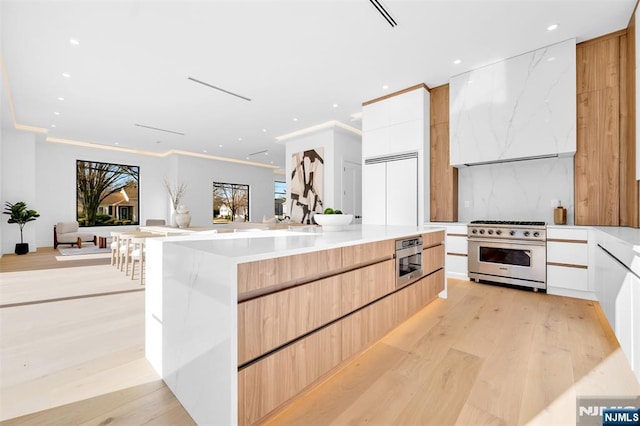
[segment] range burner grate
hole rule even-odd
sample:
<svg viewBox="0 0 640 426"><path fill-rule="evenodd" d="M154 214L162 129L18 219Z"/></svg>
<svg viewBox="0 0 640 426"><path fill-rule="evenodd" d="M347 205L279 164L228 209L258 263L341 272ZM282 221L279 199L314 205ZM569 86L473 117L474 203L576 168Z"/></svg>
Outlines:
<svg viewBox="0 0 640 426"><path fill-rule="evenodd" d="M511 221L489 220L475 220L470 222L470 224L493 225L510 225L531 226L545 226L547 222L537 221Z"/></svg>

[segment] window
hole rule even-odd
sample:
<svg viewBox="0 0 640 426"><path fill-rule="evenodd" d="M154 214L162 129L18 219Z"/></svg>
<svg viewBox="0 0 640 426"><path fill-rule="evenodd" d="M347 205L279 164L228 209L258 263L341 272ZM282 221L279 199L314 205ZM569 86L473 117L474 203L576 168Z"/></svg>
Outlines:
<svg viewBox="0 0 640 426"><path fill-rule="evenodd" d="M104 226L137 225L139 213L139 192L138 188L139 176L139 167L135 166L106 163L92 161L76 160L76 218L81 226Z"/></svg>
<svg viewBox="0 0 640 426"><path fill-rule="evenodd" d="M283 219L285 215L286 207L285 205L286 201L286 182L276 181L274 183L274 213L275 217L279 219Z"/></svg>
<svg viewBox="0 0 640 426"><path fill-rule="evenodd" d="M249 222L249 185L213 182L213 223L244 222Z"/></svg>

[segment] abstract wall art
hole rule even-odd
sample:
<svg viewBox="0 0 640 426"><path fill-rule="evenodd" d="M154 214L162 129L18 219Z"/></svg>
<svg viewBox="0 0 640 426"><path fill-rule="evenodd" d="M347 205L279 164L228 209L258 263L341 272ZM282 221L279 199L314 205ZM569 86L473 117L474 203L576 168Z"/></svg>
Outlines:
<svg viewBox="0 0 640 426"><path fill-rule="evenodd" d="M308 224L312 223L312 217L313 213L322 213L324 209L324 171L323 148L318 148L292 154L291 189L290 217L293 222Z"/></svg>

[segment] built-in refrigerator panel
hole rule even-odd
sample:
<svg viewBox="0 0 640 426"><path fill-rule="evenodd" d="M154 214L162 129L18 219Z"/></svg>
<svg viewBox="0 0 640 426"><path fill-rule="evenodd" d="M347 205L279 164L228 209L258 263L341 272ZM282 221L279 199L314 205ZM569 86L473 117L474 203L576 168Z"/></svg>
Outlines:
<svg viewBox="0 0 640 426"><path fill-rule="evenodd" d="M417 158L412 158L395 161L386 162L386 172L387 176L386 183L387 190L386 205L386 225L418 225L418 181Z"/></svg>
<svg viewBox="0 0 640 426"><path fill-rule="evenodd" d="M377 225L386 224L386 163L382 163L368 164L363 167L362 178L363 185L362 190L362 224Z"/></svg>
<svg viewBox="0 0 640 426"><path fill-rule="evenodd" d="M366 159L363 169L363 181L362 200L363 224L382 225L418 225L418 156L416 152Z"/></svg>

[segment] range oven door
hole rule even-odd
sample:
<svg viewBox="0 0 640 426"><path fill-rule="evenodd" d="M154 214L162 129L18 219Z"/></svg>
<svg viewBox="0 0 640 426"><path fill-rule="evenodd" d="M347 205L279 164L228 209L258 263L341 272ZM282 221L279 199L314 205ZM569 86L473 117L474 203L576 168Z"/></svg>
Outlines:
<svg viewBox="0 0 640 426"><path fill-rule="evenodd" d="M468 258L469 278L477 280L484 280L530 287L536 289L546 289L546 243L538 241L511 241L484 239L470 239L468 241Z"/></svg>

